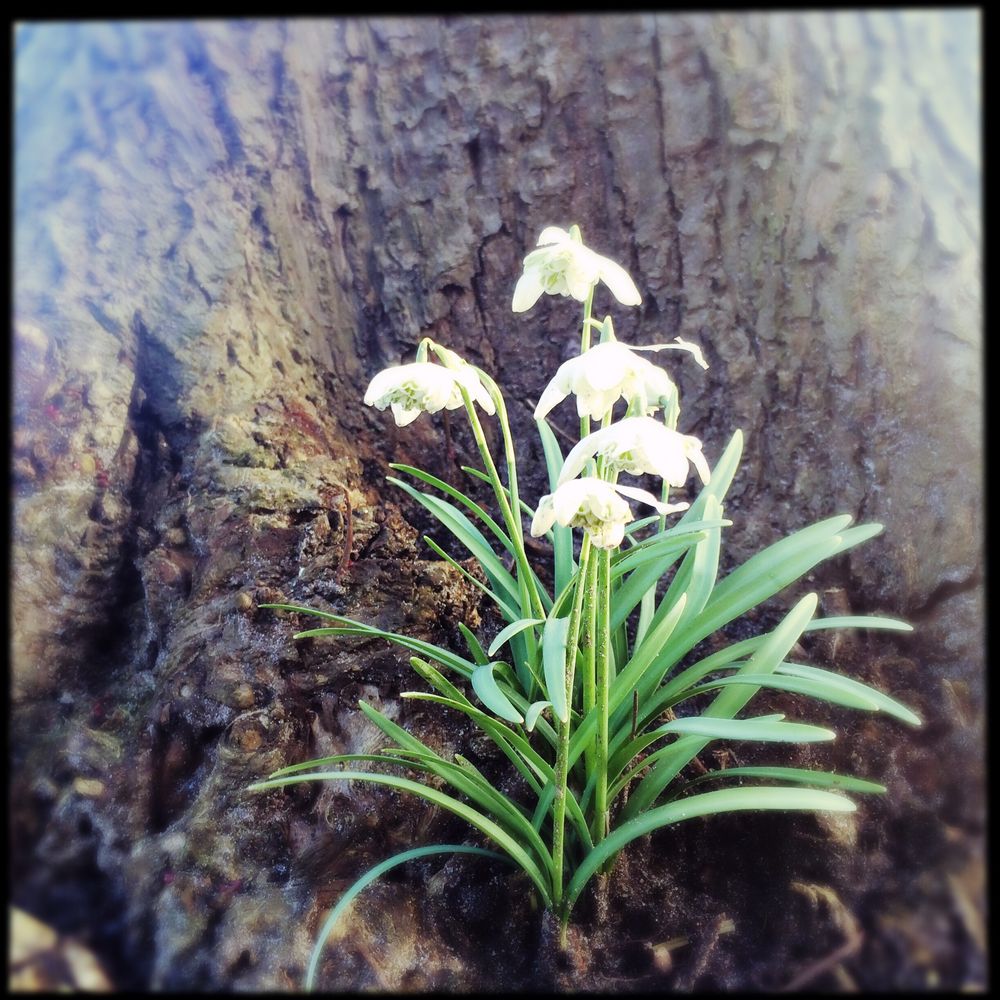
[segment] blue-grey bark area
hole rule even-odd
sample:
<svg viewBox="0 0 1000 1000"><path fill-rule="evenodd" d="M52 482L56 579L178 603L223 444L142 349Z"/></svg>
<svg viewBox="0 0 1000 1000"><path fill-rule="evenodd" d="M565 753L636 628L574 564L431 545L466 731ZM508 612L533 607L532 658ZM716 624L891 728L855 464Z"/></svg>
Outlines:
<svg viewBox="0 0 1000 1000"><path fill-rule="evenodd" d="M291 641L295 621L257 608L274 599L311 603L449 644L459 621L496 631L475 590L424 547L427 518L384 478L388 461L410 462L458 483L476 448L459 420L424 416L405 429L360 402L369 378L430 336L490 371L507 393L530 504L544 488L531 411L549 375L578 345L579 303L549 297L518 317L509 307L522 259L545 226L580 224L586 243L629 269L645 299L630 311L599 290L594 312L612 314L621 340L644 345L681 336L702 346L711 368L676 362L684 432L699 435L712 462L738 426L746 435L745 459L729 497L724 571L794 529L838 512L885 524L885 533L807 580L827 613L886 613L914 623L913 635L856 634L807 646L803 655L883 688L924 715L923 730L830 708L839 741L799 761L874 778L890 789L845 820L746 815L692 822L626 851L600 905L582 908L567 957L554 954L522 882L482 859L425 860L366 890L321 969L329 989L954 989L984 985L982 344L978 15L960 11L19 24L15 32L15 225L12 477L12 902L94 950L119 989L295 989L324 914L357 875L398 849L472 834L424 804L356 785L252 797L245 785L284 763L378 746L378 734L354 708L362 696L448 752L472 752L500 782L506 773L466 724L398 697L418 684L401 652L374 641ZM803 588L752 616L740 636L762 630ZM568 445L577 420L569 402L553 413ZM806 708L790 695L775 703L792 716Z"/></svg>

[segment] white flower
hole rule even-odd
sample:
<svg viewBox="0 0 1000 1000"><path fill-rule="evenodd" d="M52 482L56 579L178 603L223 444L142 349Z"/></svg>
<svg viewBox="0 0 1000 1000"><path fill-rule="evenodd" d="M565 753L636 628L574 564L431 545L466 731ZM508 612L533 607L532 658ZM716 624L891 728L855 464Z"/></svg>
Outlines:
<svg viewBox="0 0 1000 1000"><path fill-rule="evenodd" d="M642 401L645 412L652 412L676 394L676 388L665 371L635 353L635 349L617 341L609 341L593 347L581 355L563 363L544 391L534 412L534 419L540 419L571 393L576 395L578 415L601 419L621 397L630 403L637 399Z"/></svg>
<svg viewBox="0 0 1000 1000"><path fill-rule="evenodd" d="M543 535L555 523L584 529L590 536L593 544L600 548L610 549L619 546L624 536L625 525L634 519L629 505L619 494L623 494L655 508L662 515L686 509L688 504L664 504L644 490L610 484L593 476L571 480L559 486L554 493L542 497L531 525L531 535L537 537Z"/></svg>
<svg viewBox="0 0 1000 1000"><path fill-rule="evenodd" d="M641 303L641 297L632 279L620 265L588 248L568 232L557 227L547 227L540 235L537 248L524 258L524 270L515 287L512 305L513 312L522 312L531 308L543 293L569 295L580 301L585 301L593 286L600 280L604 281L618 300L625 305L637 305Z"/></svg>
<svg viewBox="0 0 1000 1000"><path fill-rule="evenodd" d="M560 485L576 477L592 456L604 456L608 463L608 471L635 474L656 474L673 487L683 486L689 474L688 462L693 463L704 483L709 483L710 471L698 438L671 430L650 416L629 417L584 437L567 455L558 483Z"/></svg>
<svg viewBox="0 0 1000 1000"><path fill-rule="evenodd" d="M460 385L491 415L495 413L494 403L472 366L452 369L428 362L416 362L384 369L375 375L366 391L364 402L381 410L390 405L397 425L406 427L422 412L436 412L442 409L455 409L464 405Z"/></svg>

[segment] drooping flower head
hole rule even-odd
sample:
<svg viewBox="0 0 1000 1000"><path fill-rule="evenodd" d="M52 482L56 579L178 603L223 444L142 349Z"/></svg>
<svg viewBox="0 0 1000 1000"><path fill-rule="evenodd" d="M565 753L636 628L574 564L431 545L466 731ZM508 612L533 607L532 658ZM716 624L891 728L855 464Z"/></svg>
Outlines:
<svg viewBox="0 0 1000 1000"><path fill-rule="evenodd" d="M524 258L524 270L515 287L512 305L513 312L522 312L531 308L542 294L571 296L581 302L586 300L592 288L599 281L604 281L618 300L624 305L637 305L641 303L641 296L632 279L620 265L588 248L572 233L557 227L546 227L540 235L536 249Z"/></svg>
<svg viewBox="0 0 1000 1000"><path fill-rule="evenodd" d="M663 504L646 491L624 486L615 485L595 477L583 477L568 481L557 487L554 493L542 497L531 525L531 534L536 537L544 534L555 523L584 529L590 535L592 543L599 548L611 549L619 546L624 536L625 525L634 519L631 509L622 494L654 507L662 515L686 509L689 504Z"/></svg>
<svg viewBox="0 0 1000 1000"><path fill-rule="evenodd" d="M423 412L436 412L442 409L455 409L465 405L460 386L490 415L495 414L495 405L472 366L450 368L424 361L385 368L374 376L365 394L364 402L381 410L390 406L397 426L406 426Z"/></svg>
<svg viewBox="0 0 1000 1000"><path fill-rule="evenodd" d="M705 485L710 481L710 471L699 438L671 430L655 419L647 416L625 417L620 421L586 436L568 453L558 481L560 485L576 477L584 468L589 459L596 456L605 457L609 472L625 472L636 475L655 474L674 487L684 486L689 474L689 462L693 463Z"/></svg>
<svg viewBox="0 0 1000 1000"><path fill-rule="evenodd" d="M534 412L536 421L546 415L569 394L576 394L578 415L582 417L602 418L621 397L631 405L637 402L645 415L653 413L677 394L676 386L664 370L641 356L636 352L681 349L691 351L699 363L707 367L698 347L678 339L678 343L635 347L613 340L596 345L582 354L563 363L541 396Z"/></svg>

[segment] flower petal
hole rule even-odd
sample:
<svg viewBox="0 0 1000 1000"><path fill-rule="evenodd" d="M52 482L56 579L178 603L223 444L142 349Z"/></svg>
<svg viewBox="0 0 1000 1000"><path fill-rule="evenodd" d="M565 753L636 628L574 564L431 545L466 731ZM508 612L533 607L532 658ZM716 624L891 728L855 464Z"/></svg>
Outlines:
<svg viewBox="0 0 1000 1000"><path fill-rule="evenodd" d="M709 484L711 474L710 469L701 449L701 442L698 438L691 436L685 436L685 451L688 457L694 465L702 481L705 485Z"/></svg>
<svg viewBox="0 0 1000 1000"><path fill-rule="evenodd" d="M535 269L525 270L519 279L515 287L512 303L512 311L516 313L524 312L531 308L542 294L544 289L538 273Z"/></svg>
<svg viewBox="0 0 1000 1000"><path fill-rule="evenodd" d="M557 384L558 374L556 378L552 380L543 392L534 411L534 419L538 420L544 417L569 394Z"/></svg>
<svg viewBox="0 0 1000 1000"><path fill-rule="evenodd" d="M410 409L399 403L392 403L391 408L396 424L401 427L406 426L411 423L423 412L419 409Z"/></svg>
<svg viewBox="0 0 1000 1000"><path fill-rule="evenodd" d="M595 453L603 440L600 436L605 431L599 430L585 437L574 446L567 455L557 483L557 487L575 478L584 468L589 460Z"/></svg>
<svg viewBox="0 0 1000 1000"><path fill-rule="evenodd" d="M533 537L539 537L545 534L553 525L556 519L554 506L552 500L552 495L545 495L540 500L531 524L530 533Z"/></svg>
<svg viewBox="0 0 1000 1000"><path fill-rule="evenodd" d="M571 239L569 232L558 227L550 226L542 230L536 245L539 246L558 243L569 242Z"/></svg>
<svg viewBox="0 0 1000 1000"><path fill-rule="evenodd" d="M652 507L659 513L666 515L688 507L688 503L672 504L664 504L649 492L638 488L615 484L615 488L619 493Z"/></svg>
<svg viewBox="0 0 1000 1000"><path fill-rule="evenodd" d="M627 305L640 305L642 300L640 293L629 275L620 265L606 257L600 257L600 277L608 286L620 303Z"/></svg>

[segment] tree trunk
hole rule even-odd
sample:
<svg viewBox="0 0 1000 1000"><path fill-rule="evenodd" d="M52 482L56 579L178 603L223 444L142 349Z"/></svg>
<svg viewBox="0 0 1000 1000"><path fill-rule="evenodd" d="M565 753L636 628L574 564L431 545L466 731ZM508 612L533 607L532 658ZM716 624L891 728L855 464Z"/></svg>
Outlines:
<svg viewBox="0 0 1000 1000"><path fill-rule="evenodd" d="M861 636L814 653L916 706L925 730L854 724L825 762L883 779L890 792L846 827L722 821L655 840L649 864L665 871L646 899L625 893L619 919L642 912L639 932L617 927L566 984L745 989L798 984L889 989L982 984L982 427L977 14L965 12L664 15L24 24L15 33L15 288L12 589L14 902L95 946L121 989L295 988L325 910L360 871L401 847L465 828L418 806L356 787L280 797L246 795L246 784L286 762L373 745L354 708L361 695L456 750L470 732L429 712L404 711L397 694L412 685L405 657L378 644L292 642L293 622L256 605L291 598L447 641L459 620L479 624L477 593L423 547L427 521L385 478L388 461L410 462L458 483L475 447L458 422L424 417L403 430L361 401L368 378L430 336L486 368L506 391L532 503L544 488L531 408L578 336L577 303L548 298L522 317L509 308L521 260L545 225L579 223L589 246L625 264L644 294L641 309L625 310L599 291L594 313L612 312L620 339L642 345L682 336L701 345L712 367L678 366L683 431L699 435L712 462L738 426L748 443L727 507L729 568L783 535L835 512L885 524L885 534L815 575L826 611L897 614L916 625L912 638ZM371 891L323 973L329 989L535 988L538 916L509 898L506 873L459 859ZM682 935L696 944L665 964L655 943ZM848 928L861 929L858 948L831 962ZM721 912L732 918L732 947L716 945ZM570 406L555 419L572 439ZM494 914L511 921L498 942Z"/></svg>

